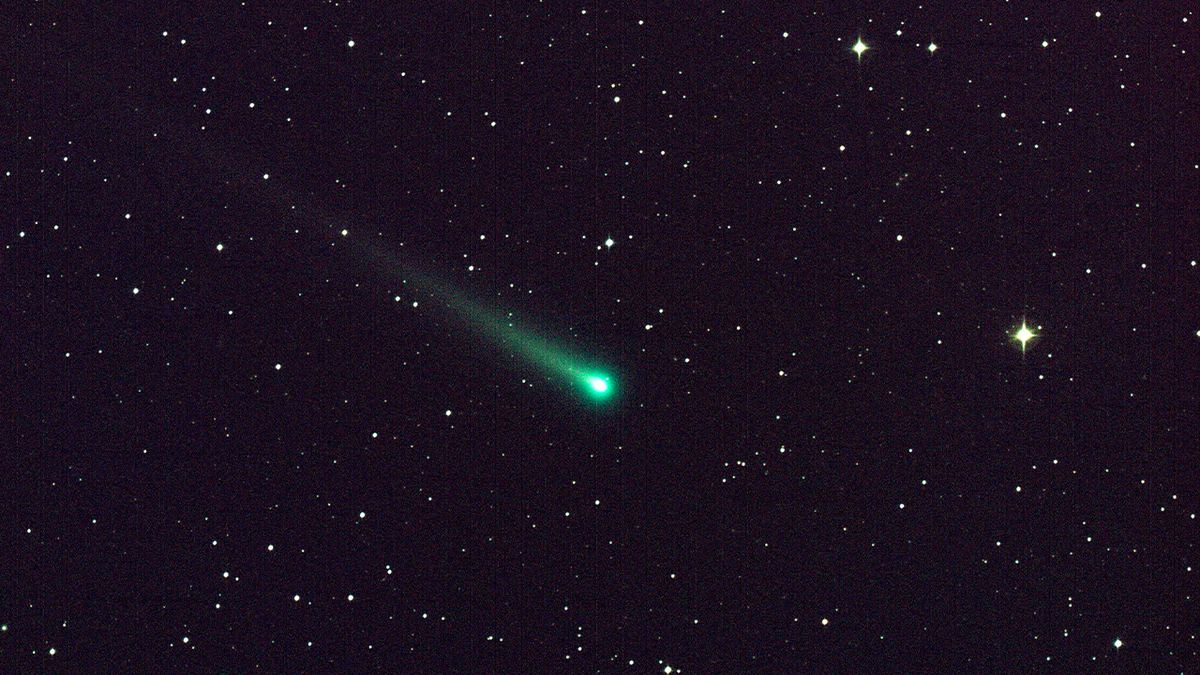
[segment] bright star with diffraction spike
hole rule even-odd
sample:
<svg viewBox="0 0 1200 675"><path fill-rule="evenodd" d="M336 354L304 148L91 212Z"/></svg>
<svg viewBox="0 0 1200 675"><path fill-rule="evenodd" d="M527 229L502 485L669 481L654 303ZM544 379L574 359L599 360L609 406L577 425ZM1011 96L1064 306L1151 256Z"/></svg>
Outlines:
<svg viewBox="0 0 1200 675"><path fill-rule="evenodd" d="M862 54L869 49L869 46L863 42L860 36L857 42L851 49L856 52L858 60L861 62Z"/></svg>
<svg viewBox="0 0 1200 675"><path fill-rule="evenodd" d="M1026 352L1027 343L1032 339L1039 337L1027 325L1025 320L1023 319L1021 328L1015 333L1014 338L1021 343L1022 355Z"/></svg>

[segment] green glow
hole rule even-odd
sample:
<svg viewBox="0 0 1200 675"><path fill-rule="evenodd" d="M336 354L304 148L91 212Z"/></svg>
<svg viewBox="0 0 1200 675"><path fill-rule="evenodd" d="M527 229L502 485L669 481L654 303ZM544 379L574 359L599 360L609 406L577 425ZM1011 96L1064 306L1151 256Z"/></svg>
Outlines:
<svg viewBox="0 0 1200 675"><path fill-rule="evenodd" d="M594 398L601 399L611 396L613 392L611 378L606 375L600 374L593 374L586 377L587 385Z"/></svg>
<svg viewBox="0 0 1200 675"><path fill-rule="evenodd" d="M601 394L607 393L609 386L605 378L598 376L591 376L588 381L591 387L596 393Z"/></svg>
<svg viewBox="0 0 1200 675"><path fill-rule="evenodd" d="M579 357L560 347L534 330L518 327L513 315L470 299L449 285L422 271L400 256L376 246L356 241L345 232L346 242L388 276L403 281L410 289L429 293L451 309L455 317L463 321L472 329L503 347L510 348L547 372L575 383L595 400L608 399L614 395L615 383L613 379Z"/></svg>
<svg viewBox="0 0 1200 675"><path fill-rule="evenodd" d="M494 315L473 304L462 305L462 315L472 319L472 323L483 333L495 339L503 345L511 347L545 370L564 377L575 382L595 399L607 398L612 395L614 387L611 378L592 369L583 360L556 346L550 341L531 330L519 329L510 322L495 320Z"/></svg>

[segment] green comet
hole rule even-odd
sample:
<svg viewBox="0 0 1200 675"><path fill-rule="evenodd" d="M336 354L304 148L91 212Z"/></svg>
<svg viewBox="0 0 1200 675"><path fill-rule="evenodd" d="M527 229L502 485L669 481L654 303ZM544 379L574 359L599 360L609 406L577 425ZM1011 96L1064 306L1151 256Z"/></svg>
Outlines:
<svg viewBox="0 0 1200 675"><path fill-rule="evenodd" d="M561 376L573 382L597 400L611 397L614 391L613 380L607 375L597 371L582 359L555 345L549 340L530 330L518 328L510 322L499 319L492 313L481 308L475 303L457 298L449 304L458 310L460 316L466 317L482 334L492 338L501 345L511 347L545 371Z"/></svg>
<svg viewBox="0 0 1200 675"><path fill-rule="evenodd" d="M613 381L609 376L592 368L582 359L555 345L549 340L530 330L520 329L511 323L498 318L490 312L481 308L475 303L457 298L449 304L458 310L460 315L466 317L483 334L496 340L499 344L511 347L544 370L564 377L575 383L597 400L611 397L614 390Z"/></svg>
<svg viewBox="0 0 1200 675"><path fill-rule="evenodd" d="M398 252L344 229L344 219L329 214L299 193L285 185L252 156L242 155L232 162L226 159L233 151L204 144L200 147L200 160L224 176L240 176L240 184L251 186L256 196L273 205L280 215L299 220L327 241L332 240L334 247L347 250L359 261L391 282L401 284L410 291L430 295L450 310L452 316L472 330L503 348L510 348L550 375L563 378L593 400L612 399L617 389L616 381L598 364L589 362L530 329L519 327L512 314L502 311L492 303L472 300L454 286L423 270L423 266Z"/></svg>
<svg viewBox="0 0 1200 675"><path fill-rule="evenodd" d="M470 299L447 283L419 270L417 266L392 252L350 236L348 232L342 231L346 243L383 275L406 284L410 289L426 292L445 303L454 316L476 332L503 347L511 348L544 371L571 381L595 400L610 399L616 390L614 379L583 359L558 346L550 339L542 336L537 331L518 327L511 314Z"/></svg>

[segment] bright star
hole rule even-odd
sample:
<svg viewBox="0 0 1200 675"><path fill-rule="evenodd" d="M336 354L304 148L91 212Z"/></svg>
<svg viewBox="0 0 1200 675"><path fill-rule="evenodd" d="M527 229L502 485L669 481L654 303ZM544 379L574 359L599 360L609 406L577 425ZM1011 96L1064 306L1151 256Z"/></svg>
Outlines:
<svg viewBox="0 0 1200 675"><path fill-rule="evenodd" d="M870 48L863 42L860 35L858 40L852 49L856 52L859 60L861 61L862 54Z"/></svg>
<svg viewBox="0 0 1200 675"><path fill-rule="evenodd" d="M1030 340L1039 336L1031 331L1023 318L1023 322L1021 327L1015 334L1015 339L1021 342L1022 352L1024 354L1029 340Z"/></svg>

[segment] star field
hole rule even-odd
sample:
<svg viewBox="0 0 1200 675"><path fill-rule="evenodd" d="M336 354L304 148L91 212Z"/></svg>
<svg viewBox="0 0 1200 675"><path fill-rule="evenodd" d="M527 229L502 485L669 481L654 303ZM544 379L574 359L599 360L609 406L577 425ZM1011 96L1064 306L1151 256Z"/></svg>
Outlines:
<svg viewBox="0 0 1200 675"><path fill-rule="evenodd" d="M446 3L225 2L169 9L102 3L77 18L41 4L19 11L0 184L9 205L0 252L6 315L6 545L1 547L0 672L794 673L929 672L1193 673L1200 667L1198 393L1200 358L1196 10L1186 5L1048 5L1044 3L740 6Z"/></svg>

